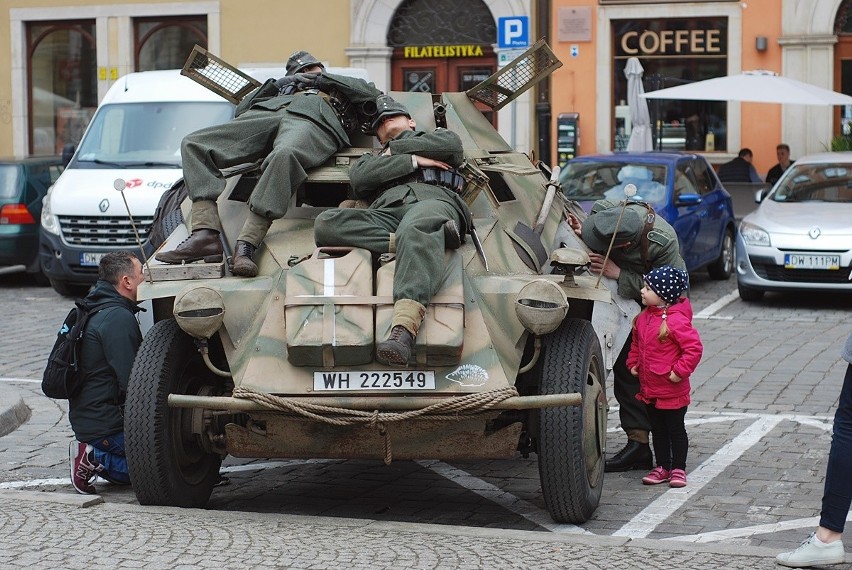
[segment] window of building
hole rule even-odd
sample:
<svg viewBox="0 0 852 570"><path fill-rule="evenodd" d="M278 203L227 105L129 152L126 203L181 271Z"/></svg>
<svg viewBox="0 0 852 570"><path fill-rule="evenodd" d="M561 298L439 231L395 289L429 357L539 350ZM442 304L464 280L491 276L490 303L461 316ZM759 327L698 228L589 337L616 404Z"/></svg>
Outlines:
<svg viewBox="0 0 852 570"><path fill-rule="evenodd" d="M155 18L134 18L135 50L135 71L144 71L182 68L193 47L197 44L206 49L208 33L206 16L191 16L193 17Z"/></svg>
<svg viewBox="0 0 852 570"><path fill-rule="evenodd" d="M26 27L27 51L29 154L60 154L66 144L78 144L84 130L98 104L97 91L95 27L94 20L27 23Z"/></svg>
<svg viewBox="0 0 852 570"><path fill-rule="evenodd" d="M615 20L611 21L614 56L612 86L615 105L611 148L616 148L630 135L629 112L627 101L627 81L624 71L628 58L637 56L644 69L643 84L646 92L727 75L728 33L727 17L706 18L643 20ZM652 124L654 147L661 150L727 150L727 103L720 101L648 100Z"/></svg>

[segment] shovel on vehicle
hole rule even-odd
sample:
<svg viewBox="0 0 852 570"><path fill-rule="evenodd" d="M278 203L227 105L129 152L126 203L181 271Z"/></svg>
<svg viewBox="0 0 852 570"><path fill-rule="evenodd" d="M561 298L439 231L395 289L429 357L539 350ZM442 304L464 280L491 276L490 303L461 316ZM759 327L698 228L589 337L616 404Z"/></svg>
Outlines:
<svg viewBox="0 0 852 570"><path fill-rule="evenodd" d="M518 221L514 229L509 234L513 241L513 245L519 256L527 266L536 271L540 272L541 268L548 258L548 254L541 240L541 235L558 186L560 167L556 166L552 171L545 197L535 223L532 228L523 223Z"/></svg>

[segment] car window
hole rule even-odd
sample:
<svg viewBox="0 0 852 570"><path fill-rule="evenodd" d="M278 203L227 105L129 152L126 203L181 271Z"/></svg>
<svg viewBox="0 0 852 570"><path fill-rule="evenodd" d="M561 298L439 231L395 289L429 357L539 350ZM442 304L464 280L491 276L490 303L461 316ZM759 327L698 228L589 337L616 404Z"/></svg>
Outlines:
<svg viewBox="0 0 852 570"><path fill-rule="evenodd" d="M684 194L694 194L698 193L692 179L689 174L691 170L688 163L682 163L684 162L678 164L675 174L675 181L674 192L675 200Z"/></svg>
<svg viewBox="0 0 852 570"><path fill-rule="evenodd" d="M21 170L19 166L14 164L0 164L0 198L11 198L17 196L19 192L20 177Z"/></svg>
<svg viewBox="0 0 852 570"><path fill-rule="evenodd" d="M802 164L794 163L783 176L771 198L777 202L794 202L813 201L836 202L852 202L852 164L833 163L817 164Z"/></svg>
<svg viewBox="0 0 852 570"><path fill-rule="evenodd" d="M701 159L694 159L692 162L692 166L695 178L696 190L697 188L699 194L704 195L714 191L715 187L715 179L710 171L711 169L707 163Z"/></svg>
<svg viewBox="0 0 852 570"><path fill-rule="evenodd" d="M560 176L561 188L567 198L580 201L604 199L620 200L625 198L624 187L629 183L635 184L637 191L636 199L655 204L664 203L666 194L665 188L667 169L666 165L632 163L617 161L581 162L570 162L562 170Z"/></svg>

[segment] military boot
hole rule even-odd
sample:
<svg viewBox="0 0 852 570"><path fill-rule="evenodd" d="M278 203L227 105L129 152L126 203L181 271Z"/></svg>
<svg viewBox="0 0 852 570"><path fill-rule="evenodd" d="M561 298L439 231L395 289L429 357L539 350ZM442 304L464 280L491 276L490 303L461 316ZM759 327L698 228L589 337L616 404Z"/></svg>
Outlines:
<svg viewBox="0 0 852 570"><path fill-rule="evenodd" d="M391 330L389 337L376 345L376 358L379 362L389 365L406 366L410 357L414 342L414 337L403 325L396 325Z"/></svg>
<svg viewBox="0 0 852 570"><path fill-rule="evenodd" d="M223 248L219 236L219 232L211 229L199 229L193 231L190 236L186 239L173 250L158 253L155 257L158 261L171 264L189 263L202 260L208 263L222 262L223 256Z"/></svg>
<svg viewBox="0 0 852 570"><path fill-rule="evenodd" d="M459 248L462 243L461 237L456 222L453 220L447 220L443 226L443 230L446 249L454 250Z"/></svg>
<svg viewBox="0 0 852 570"><path fill-rule="evenodd" d="M653 457L649 443L642 443L629 439L625 447L605 462L605 472L620 472L638 469L644 470L651 469L653 461Z"/></svg>
<svg viewBox="0 0 852 570"><path fill-rule="evenodd" d="M254 277L258 275L258 268L253 259L255 253L257 248L253 244L241 240L237 240L233 260L232 269L232 274L243 277Z"/></svg>

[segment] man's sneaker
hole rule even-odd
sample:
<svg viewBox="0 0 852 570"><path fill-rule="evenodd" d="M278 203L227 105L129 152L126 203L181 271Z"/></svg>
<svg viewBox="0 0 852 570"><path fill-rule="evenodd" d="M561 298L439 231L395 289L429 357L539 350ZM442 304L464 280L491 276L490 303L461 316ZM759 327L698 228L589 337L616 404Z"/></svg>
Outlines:
<svg viewBox="0 0 852 570"><path fill-rule="evenodd" d="M376 357L378 361L384 364L391 365L406 366L410 357L414 341L413 335L402 325L396 325L392 329L388 339L377 344L376 349Z"/></svg>
<svg viewBox="0 0 852 570"><path fill-rule="evenodd" d="M76 441L72 441L69 447L70 475L72 484L76 491L81 494L96 494L97 492L95 488L92 484L102 467L94 462L91 454L93 450L93 446Z"/></svg>
<svg viewBox="0 0 852 570"><path fill-rule="evenodd" d="M642 479L643 484L652 485L661 484L670 480L671 472L661 466L658 466Z"/></svg>
<svg viewBox="0 0 852 570"><path fill-rule="evenodd" d="M669 486L675 488L681 488L687 486L687 478L685 470L675 468L670 472Z"/></svg>
<svg viewBox="0 0 852 570"><path fill-rule="evenodd" d="M776 558L777 563L787 567L792 567L796 568L820 565L839 564L844 562L845 555L844 546L840 540L826 544L819 541L816 537L814 532L796 549L791 551L778 554Z"/></svg>

